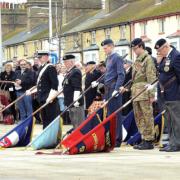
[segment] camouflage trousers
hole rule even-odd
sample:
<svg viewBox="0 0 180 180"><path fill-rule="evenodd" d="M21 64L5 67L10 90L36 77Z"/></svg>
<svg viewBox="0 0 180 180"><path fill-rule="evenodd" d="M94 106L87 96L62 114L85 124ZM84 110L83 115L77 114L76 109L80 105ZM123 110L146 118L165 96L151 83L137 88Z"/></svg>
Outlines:
<svg viewBox="0 0 180 180"><path fill-rule="evenodd" d="M154 121L152 105L150 104L148 100L145 100L141 101L134 101L133 104L134 113L136 124L143 140L150 141L154 140Z"/></svg>

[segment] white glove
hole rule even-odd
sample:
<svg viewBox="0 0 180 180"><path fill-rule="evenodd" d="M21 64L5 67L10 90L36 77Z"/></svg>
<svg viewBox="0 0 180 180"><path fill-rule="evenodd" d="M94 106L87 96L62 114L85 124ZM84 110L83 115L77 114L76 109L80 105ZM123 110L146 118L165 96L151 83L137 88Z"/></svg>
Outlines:
<svg viewBox="0 0 180 180"><path fill-rule="evenodd" d="M76 101L74 104L74 107L79 107L80 104L77 100L80 98L80 91L74 91L74 94L73 101Z"/></svg>
<svg viewBox="0 0 180 180"><path fill-rule="evenodd" d="M48 103L52 102L54 98L58 95L58 91L51 89L48 97L46 100L46 103Z"/></svg>
<svg viewBox="0 0 180 180"><path fill-rule="evenodd" d="M117 90L114 90L112 94L112 98L114 95L114 97L118 97L119 94Z"/></svg>
<svg viewBox="0 0 180 180"><path fill-rule="evenodd" d="M155 88L157 84L157 83L152 84L154 85L148 84L147 84L144 86L148 89L146 90L151 90Z"/></svg>
<svg viewBox="0 0 180 180"><path fill-rule="evenodd" d="M94 88L98 86L99 82L95 81L94 81L92 82L91 83L91 87Z"/></svg>
<svg viewBox="0 0 180 180"><path fill-rule="evenodd" d="M32 91L31 89L33 88L26 90L26 96L31 96L29 95L33 94L37 92L37 88L34 88Z"/></svg>

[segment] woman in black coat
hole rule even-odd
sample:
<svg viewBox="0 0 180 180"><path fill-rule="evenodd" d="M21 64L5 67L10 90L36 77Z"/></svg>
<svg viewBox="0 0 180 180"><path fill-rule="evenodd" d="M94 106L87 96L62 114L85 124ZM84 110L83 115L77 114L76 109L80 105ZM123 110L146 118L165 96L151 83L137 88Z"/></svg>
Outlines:
<svg viewBox="0 0 180 180"><path fill-rule="evenodd" d="M5 64L5 68L4 73L3 71L0 75L0 80L3 81L15 81L15 73L12 68L12 65L10 64ZM15 100L16 99L16 95L14 85L13 83L3 83L1 82L0 84L1 90L4 90L9 92L10 97L9 101L11 102ZM14 117L15 120L16 118L16 114L15 105L13 105L10 110Z"/></svg>

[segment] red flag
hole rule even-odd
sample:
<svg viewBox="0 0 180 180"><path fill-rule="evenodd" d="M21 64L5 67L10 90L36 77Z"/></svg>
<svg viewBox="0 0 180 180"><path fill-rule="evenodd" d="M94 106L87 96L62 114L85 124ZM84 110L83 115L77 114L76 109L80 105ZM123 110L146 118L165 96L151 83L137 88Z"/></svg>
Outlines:
<svg viewBox="0 0 180 180"><path fill-rule="evenodd" d="M116 128L116 115L117 114L113 113L103 121L87 132L88 133L82 134L81 132L82 128L86 126L87 124L85 122L69 136L64 140L61 143L62 146L68 150L69 154L87 153L98 152L107 152L111 151L114 147L115 146ZM92 117L94 114L93 115L89 117L88 122L94 121Z"/></svg>

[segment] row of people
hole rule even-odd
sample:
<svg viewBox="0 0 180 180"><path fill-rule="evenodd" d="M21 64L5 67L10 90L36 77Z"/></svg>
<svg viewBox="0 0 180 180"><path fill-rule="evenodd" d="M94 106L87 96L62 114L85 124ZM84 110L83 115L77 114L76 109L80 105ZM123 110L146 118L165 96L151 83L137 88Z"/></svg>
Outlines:
<svg viewBox="0 0 180 180"><path fill-rule="evenodd" d="M90 91L86 95L86 108L84 108L84 100L83 96L79 97L82 93L82 73L79 67L76 66L75 61L75 57L72 55L65 55L63 59L65 69L63 75L63 80L58 81L58 75L57 71L53 65L49 63L49 53L45 51L38 52L38 58L41 65L37 74L36 87L36 97L40 105L47 103L49 104L41 111L41 115L43 122L43 129L62 111L68 106L69 115L74 128L77 128L85 118L85 110L92 104L97 92L97 87L100 83L104 84L105 92L103 97L106 101L113 96L113 99L107 104L107 116L118 109L122 104L122 93L130 93L128 89L123 85L127 83L126 69L128 73L132 65L125 67L129 63L124 63L123 59L114 50L114 43L111 39L107 39L101 44L107 57L105 62L105 66L101 64L97 71L93 62L89 63L86 68L85 89L86 90L91 86ZM138 94L145 86L149 87L151 83L155 81L158 75L159 79L158 90L158 96L162 101L163 106L170 115L170 118L173 123L168 123L170 142L165 151L180 151L180 146L179 141L180 139L178 131L180 127L178 122L179 114L177 114L179 99L179 83L180 79L179 74L179 70L180 60L179 62L180 53L173 47L168 44L164 38L156 42L155 48L157 51L157 61L154 61L152 57L145 49L146 48L144 43L141 38L136 38L131 43L131 47L137 57L132 66L132 73L129 74L132 80L131 88L131 95L132 97ZM154 99L155 91L149 88L150 89L137 97L133 102L133 108L138 129L142 137L142 143L133 147L136 149L142 150L147 149L153 149L154 131L154 124L152 106ZM18 78L15 79L16 94L20 96L19 92L24 91L30 88L27 84L33 76L29 77L25 83L22 78L25 74L27 78L29 73L24 68L25 64L23 59L20 63L21 70L17 72ZM123 119L121 113L118 113L118 116L116 132L116 146L120 147L122 140L122 123ZM59 102L64 105L63 109L59 108L58 98L52 101L52 99L59 94ZM63 90L64 100L58 91L58 84L60 85L59 92L62 87ZM104 77L98 81L97 80L104 72ZM159 92L163 92L163 98Z"/></svg>

